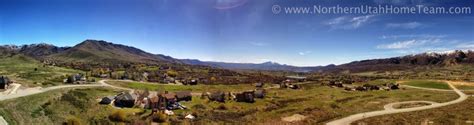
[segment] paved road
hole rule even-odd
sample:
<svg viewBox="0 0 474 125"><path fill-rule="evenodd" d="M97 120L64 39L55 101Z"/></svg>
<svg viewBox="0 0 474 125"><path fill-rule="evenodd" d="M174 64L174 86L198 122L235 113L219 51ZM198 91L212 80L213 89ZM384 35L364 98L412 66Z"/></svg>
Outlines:
<svg viewBox="0 0 474 125"><path fill-rule="evenodd" d="M449 101L450 102L438 103L434 103L431 105L418 107L399 109L395 109L391 108L383 110L377 111L368 112L356 114L340 119L327 123L326 125L348 125L353 122L359 120L366 118L383 115L407 112L418 111L423 110L436 108L453 104L459 103L467 99L468 97L467 95L463 93L454 86L450 83L452 82L447 82L448 84L459 96L460 97L455 100ZM390 104L386 104L389 105L393 105L392 103ZM399 103L401 102L396 102Z"/></svg>

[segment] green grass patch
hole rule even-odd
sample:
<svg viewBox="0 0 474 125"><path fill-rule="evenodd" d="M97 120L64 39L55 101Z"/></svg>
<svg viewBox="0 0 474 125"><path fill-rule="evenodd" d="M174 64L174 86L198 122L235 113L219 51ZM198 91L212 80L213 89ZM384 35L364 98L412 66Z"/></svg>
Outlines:
<svg viewBox="0 0 474 125"><path fill-rule="evenodd" d="M455 85L456 87L457 88L461 90L474 90L474 86L470 85Z"/></svg>
<svg viewBox="0 0 474 125"><path fill-rule="evenodd" d="M6 75L25 86L48 86L62 84L62 80L66 77L63 77L68 74L74 74L81 73L82 71L65 68L52 66L47 66L38 61L28 57L20 55L16 55L11 57L4 57L0 58L0 75Z"/></svg>
<svg viewBox="0 0 474 125"><path fill-rule="evenodd" d="M4 101L0 102L0 115L4 117L8 123L12 125L35 124L62 124L68 120L68 119L75 118L79 119L79 122L83 124L110 124L108 117L116 109L110 106L98 104L97 98L118 93L117 91L109 89L99 88L89 88L85 89L69 89L55 90L43 93Z"/></svg>
<svg viewBox="0 0 474 125"><path fill-rule="evenodd" d="M442 89L451 89L447 83L438 81L422 80L413 80L405 82L404 83L404 84L412 86L427 88Z"/></svg>
<svg viewBox="0 0 474 125"><path fill-rule="evenodd" d="M153 91L191 91L196 92L217 91L238 91L251 90L255 89L254 85L252 84L248 84L228 85L205 85L201 84L195 85L166 85L158 83L138 82L115 81L107 81L107 83L112 85L119 86L127 88L138 89L143 90L147 89Z"/></svg>

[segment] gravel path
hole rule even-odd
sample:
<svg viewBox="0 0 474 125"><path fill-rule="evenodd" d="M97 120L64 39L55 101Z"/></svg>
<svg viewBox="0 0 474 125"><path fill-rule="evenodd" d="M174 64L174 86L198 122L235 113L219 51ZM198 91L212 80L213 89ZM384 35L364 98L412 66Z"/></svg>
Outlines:
<svg viewBox="0 0 474 125"><path fill-rule="evenodd" d="M431 109L449 105L459 103L467 99L469 97L451 84L451 82L447 82L448 84L453 90L455 92L459 95L458 99L447 102L441 103L432 103L432 105L418 107L399 109L387 108L384 110L368 112L356 114L340 119L327 123L326 125L348 125L353 122L359 120L371 117L379 116L382 115L399 113L417 111ZM395 103L391 103L384 106L385 107L393 106L395 104L399 104L404 102L397 102ZM432 90L439 91L443 91L445 90L433 89L429 89Z"/></svg>

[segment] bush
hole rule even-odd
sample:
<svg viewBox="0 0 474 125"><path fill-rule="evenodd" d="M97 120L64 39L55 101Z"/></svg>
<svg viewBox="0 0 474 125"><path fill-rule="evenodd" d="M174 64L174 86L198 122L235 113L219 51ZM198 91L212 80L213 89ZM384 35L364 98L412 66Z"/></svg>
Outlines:
<svg viewBox="0 0 474 125"><path fill-rule="evenodd" d="M120 122L126 122L127 120L126 121L126 116L125 112L121 110L118 110L116 111L109 116L109 119L113 121Z"/></svg>
<svg viewBox="0 0 474 125"><path fill-rule="evenodd" d="M227 110L228 108L224 105L222 104L218 106L217 109L220 110Z"/></svg>
<svg viewBox="0 0 474 125"><path fill-rule="evenodd" d="M69 118L68 118L66 122L65 121L64 125L81 125L81 123L79 119L75 117L71 117Z"/></svg>
<svg viewBox="0 0 474 125"><path fill-rule="evenodd" d="M168 120L167 115L163 113L155 113L152 117L152 121L155 122L161 123L169 121Z"/></svg>
<svg viewBox="0 0 474 125"><path fill-rule="evenodd" d="M206 106L202 104L197 104L191 107L193 108L191 109L202 110L206 109Z"/></svg>
<svg viewBox="0 0 474 125"><path fill-rule="evenodd" d="M169 70L165 73L169 76L172 77L176 77L178 74L178 72L173 70Z"/></svg>

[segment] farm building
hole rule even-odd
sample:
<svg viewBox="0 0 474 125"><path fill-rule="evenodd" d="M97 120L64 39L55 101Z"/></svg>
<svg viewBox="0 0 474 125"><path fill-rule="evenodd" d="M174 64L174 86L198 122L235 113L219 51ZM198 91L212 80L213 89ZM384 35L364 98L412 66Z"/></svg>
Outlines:
<svg viewBox="0 0 474 125"><path fill-rule="evenodd" d="M126 93L122 93L118 95L115 97L115 101L114 102L116 106L121 107L133 107L135 103L137 96L133 94L131 94L127 92Z"/></svg>

